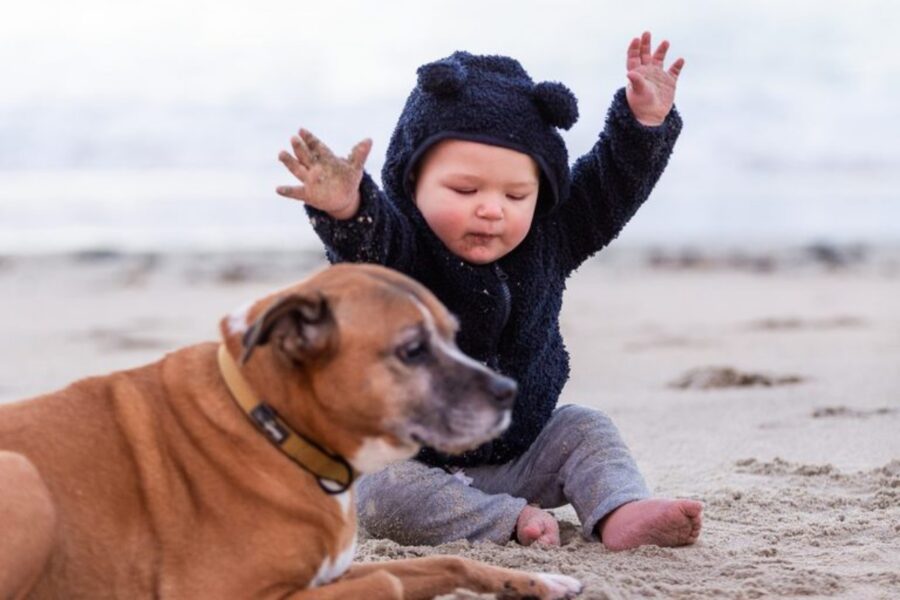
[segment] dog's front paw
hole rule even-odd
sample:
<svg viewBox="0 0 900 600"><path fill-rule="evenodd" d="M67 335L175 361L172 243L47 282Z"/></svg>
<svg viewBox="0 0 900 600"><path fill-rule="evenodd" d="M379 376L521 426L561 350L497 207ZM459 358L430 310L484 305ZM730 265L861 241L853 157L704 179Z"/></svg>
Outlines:
<svg viewBox="0 0 900 600"><path fill-rule="evenodd" d="M547 588L549 592L546 598L554 600L561 600L573 598L581 593L583 586L578 580L568 576L558 574L546 573L538 573L537 575L541 581Z"/></svg>

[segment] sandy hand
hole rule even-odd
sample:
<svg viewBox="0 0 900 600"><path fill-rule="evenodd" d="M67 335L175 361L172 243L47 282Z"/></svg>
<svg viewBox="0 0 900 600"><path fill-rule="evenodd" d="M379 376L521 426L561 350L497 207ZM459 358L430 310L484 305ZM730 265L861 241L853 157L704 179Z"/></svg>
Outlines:
<svg viewBox="0 0 900 600"><path fill-rule="evenodd" d="M299 186L280 186L275 190L280 195L302 201L339 219L351 218L357 211L359 206L359 187L363 173L363 166L372 146L371 139L366 139L355 145L347 158L338 157L320 140L307 130L301 128L298 135L291 138L293 154L283 150L279 155L279 159L285 166L303 185Z"/></svg>
<svg viewBox="0 0 900 600"><path fill-rule="evenodd" d="M626 66L629 83L626 89L626 95L629 106L636 119L644 125L657 126L663 122L673 106L677 80L685 62L683 58L678 58L668 70L664 70L664 63L670 42L664 40L651 55L651 32L644 32L640 38L634 38L628 48Z"/></svg>
<svg viewBox="0 0 900 600"><path fill-rule="evenodd" d="M516 525L516 535L519 543L525 546L535 543L548 546L560 546L560 540L558 523L552 515L534 506L528 505L520 512Z"/></svg>

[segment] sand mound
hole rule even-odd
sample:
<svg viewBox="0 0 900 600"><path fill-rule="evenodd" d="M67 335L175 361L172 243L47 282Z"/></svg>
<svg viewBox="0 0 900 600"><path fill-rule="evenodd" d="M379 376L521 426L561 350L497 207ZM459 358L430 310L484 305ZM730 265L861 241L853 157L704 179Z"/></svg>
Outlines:
<svg viewBox="0 0 900 600"><path fill-rule="evenodd" d="M702 367L690 370L680 378L672 382L669 386L679 389L710 389L740 387L751 387L760 386L767 387L799 383L803 382L804 378L795 375L779 376L760 373L751 373L743 372L731 367Z"/></svg>
<svg viewBox="0 0 900 600"><path fill-rule="evenodd" d="M832 417L845 418L867 418L877 416L881 416L892 415L900 413L900 409L887 407L865 410L855 409L844 406L830 406L815 409L812 413L812 418L828 418Z"/></svg>

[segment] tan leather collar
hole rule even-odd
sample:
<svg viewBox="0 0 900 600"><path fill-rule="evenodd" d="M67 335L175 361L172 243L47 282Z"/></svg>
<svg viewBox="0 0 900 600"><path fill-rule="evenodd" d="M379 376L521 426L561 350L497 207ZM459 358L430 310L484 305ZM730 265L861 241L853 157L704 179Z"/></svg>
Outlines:
<svg viewBox="0 0 900 600"><path fill-rule="evenodd" d="M329 452L313 441L299 434L286 424L270 406L259 400L241 373L234 359L227 350L224 344L220 344L218 351L218 364L225 383L236 402L261 432L277 447L302 468L315 476L320 486L326 493L337 494L346 491L352 484L357 474L348 461L339 455Z"/></svg>

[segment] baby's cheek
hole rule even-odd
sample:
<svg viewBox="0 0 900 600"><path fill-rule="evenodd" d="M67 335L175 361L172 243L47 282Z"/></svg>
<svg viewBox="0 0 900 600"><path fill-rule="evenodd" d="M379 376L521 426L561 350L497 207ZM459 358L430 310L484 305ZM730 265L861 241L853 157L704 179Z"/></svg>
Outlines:
<svg viewBox="0 0 900 600"><path fill-rule="evenodd" d="M516 214L512 218L508 220L508 231L510 240L517 244L517 243L522 241L526 236L533 220L533 213L524 212Z"/></svg>
<svg viewBox="0 0 900 600"><path fill-rule="evenodd" d="M449 208L433 211L429 218L425 218L431 228L445 243L449 240L457 239L465 232L466 222L466 215L461 211Z"/></svg>

